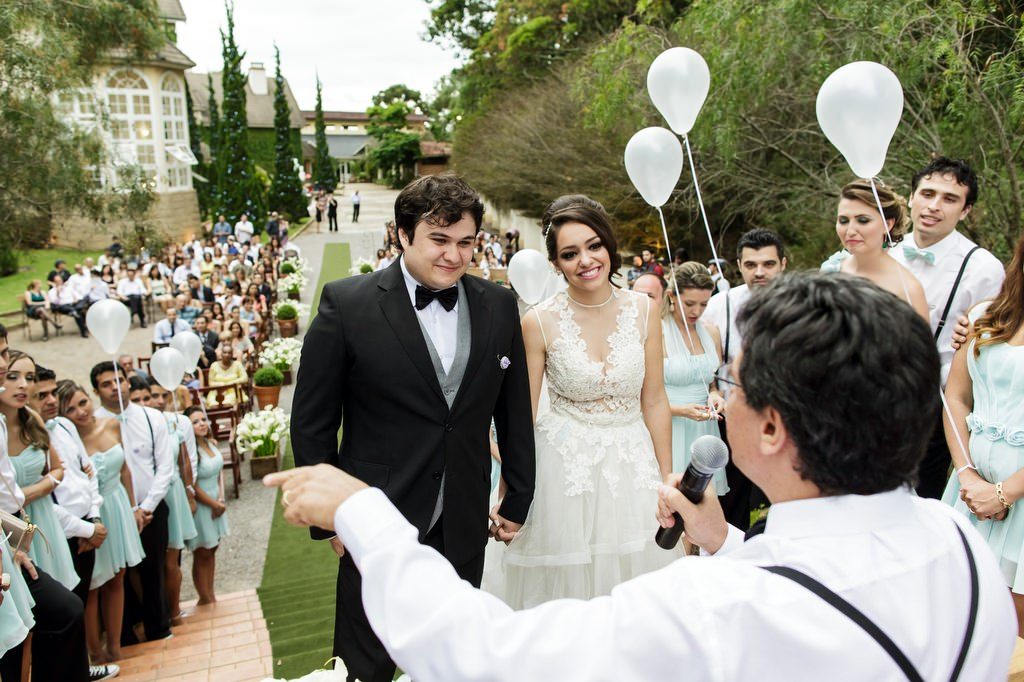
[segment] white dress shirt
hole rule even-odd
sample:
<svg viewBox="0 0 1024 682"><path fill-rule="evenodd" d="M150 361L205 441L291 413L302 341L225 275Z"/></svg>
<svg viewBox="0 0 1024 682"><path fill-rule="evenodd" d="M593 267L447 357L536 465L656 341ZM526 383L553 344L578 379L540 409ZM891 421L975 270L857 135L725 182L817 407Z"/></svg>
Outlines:
<svg viewBox="0 0 1024 682"><path fill-rule="evenodd" d="M165 497L174 474L173 466L174 448L168 435L166 422L161 413L151 408L129 402L121 415L116 415L102 406L94 410L97 417L114 417L120 420L123 447L131 475L135 498L135 505L151 513Z"/></svg>
<svg viewBox="0 0 1024 682"><path fill-rule="evenodd" d="M87 297L91 289L91 279L89 275L84 273L80 274L76 272L69 279L66 285L71 288L77 298L80 299Z"/></svg>
<svg viewBox="0 0 1024 682"><path fill-rule="evenodd" d="M948 236L924 250L936 255L934 266L921 258L907 259L899 243L889 253L916 276L924 290L930 313L930 322L933 333L937 326L964 258L976 244L954 229ZM942 369L942 383L944 387L948 375L954 352L951 345L953 330L959 317L965 315L970 308L982 301L992 299L998 294L1005 275L1002 263L987 250L980 249L971 256L937 343ZM915 233L911 232L903 238L907 244L916 248L920 248L916 241Z"/></svg>
<svg viewBox="0 0 1024 682"><path fill-rule="evenodd" d="M0 415L0 479L0 509L11 514L16 514L23 508L25 501L25 496L17 482L17 478L10 459L7 446L8 434L4 415Z"/></svg>
<svg viewBox="0 0 1024 682"><path fill-rule="evenodd" d="M237 240L242 243L247 243L252 237L254 233L254 225L249 221L244 222L240 221L235 224L235 235Z"/></svg>
<svg viewBox="0 0 1024 682"><path fill-rule="evenodd" d="M409 272L402 257L400 265L415 313L426 330L433 345L440 359L445 373L449 372L454 360L456 350L458 323L458 302L451 311L446 311L439 301L435 299L422 310L415 310L415 289L420 283L415 280Z"/></svg>
<svg viewBox="0 0 1024 682"><path fill-rule="evenodd" d="M961 680L1005 680L1016 639L1016 616L998 565L984 541L951 507L899 490L872 496L846 496L780 503L771 508L765 533L746 543L734 527L726 544L714 557L684 557L663 569L618 585L610 595L586 601L565 599L516 612L494 596L464 583L440 553L417 542L417 532L377 488L353 494L334 514L335 529L361 572L363 603L369 622L399 667L418 682L471 680L648 681L677 680L906 680L896 663L854 622L802 586L758 567L782 564L807 573L851 603L888 634L926 680L948 679L961 646L968 620L971 586L964 548L954 523L967 535L979 570L980 593L976 626Z"/></svg>
<svg viewBox="0 0 1024 682"><path fill-rule="evenodd" d="M98 276L91 278L90 284L89 299L92 303L110 298L110 290L108 284Z"/></svg>
<svg viewBox="0 0 1024 682"><path fill-rule="evenodd" d="M64 417L56 417L46 423L52 446L61 461L64 471L61 484L53 491L58 504L55 508L60 523L67 537L91 538L93 534L94 525L82 519L99 517L102 498L99 492L98 477L95 473L91 477L83 471L87 465L91 466L91 460L74 424Z"/></svg>
<svg viewBox="0 0 1024 682"><path fill-rule="evenodd" d="M77 300L75 293L69 286L64 285L59 287L53 287L48 291L47 295L52 305L73 305Z"/></svg>
<svg viewBox="0 0 1024 682"><path fill-rule="evenodd" d="M172 436L172 444L177 431L179 428L184 435L184 439L187 455L190 462L192 474L192 480L186 483L187 486L194 486L197 475L198 465L198 454L194 428L189 418L181 414L176 415L172 412L165 412L164 415L167 422L169 431ZM174 457L177 461L178 454L178 450L174 448Z"/></svg>
<svg viewBox="0 0 1024 682"><path fill-rule="evenodd" d="M188 275L192 273L189 267L183 264L175 268L172 275L172 281L176 288L181 284L187 282Z"/></svg>
<svg viewBox="0 0 1024 682"><path fill-rule="evenodd" d="M159 344L168 344L174 335L192 331L191 325L178 317L173 327L173 335L171 323L165 318L158 321L154 328L153 341Z"/></svg>
<svg viewBox="0 0 1024 682"><path fill-rule="evenodd" d="M700 320L706 325L715 327L719 331L723 348L723 362L719 369L717 376L728 377L732 362L742 347L742 336L736 324L736 319L739 311L750 297L751 292L748 286L744 284L713 295L710 299ZM730 387L726 385L721 387L724 395L728 395ZM728 321L726 317L726 304L727 296L729 312Z"/></svg>
<svg viewBox="0 0 1024 682"><path fill-rule="evenodd" d="M124 298L134 295L141 296L145 296L146 290L142 280L137 277L133 279L126 277L120 280L117 285L117 291L118 295Z"/></svg>

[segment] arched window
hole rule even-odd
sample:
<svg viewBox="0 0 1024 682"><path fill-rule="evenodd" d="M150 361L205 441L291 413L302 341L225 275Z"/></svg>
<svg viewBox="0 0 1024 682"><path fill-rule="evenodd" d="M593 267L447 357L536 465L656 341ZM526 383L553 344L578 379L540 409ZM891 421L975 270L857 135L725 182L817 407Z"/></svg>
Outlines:
<svg viewBox="0 0 1024 682"><path fill-rule="evenodd" d="M148 170L155 170L156 164L153 111L147 82L139 73L126 69L122 69L111 73L107 80L107 100L110 116L110 131L117 151L123 156L132 157L142 166Z"/></svg>
<svg viewBox="0 0 1024 682"><path fill-rule="evenodd" d="M182 82L176 74L166 73L161 81L161 115L167 174L167 183L170 188L188 188L190 178L190 168L180 160L182 154L170 151L178 147L188 149L188 141L186 133L186 109Z"/></svg>

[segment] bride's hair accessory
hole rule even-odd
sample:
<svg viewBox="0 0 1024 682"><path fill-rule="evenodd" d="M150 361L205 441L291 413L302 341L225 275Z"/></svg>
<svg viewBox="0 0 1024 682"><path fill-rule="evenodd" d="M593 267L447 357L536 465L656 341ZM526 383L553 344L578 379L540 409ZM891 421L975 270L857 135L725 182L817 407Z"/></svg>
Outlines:
<svg viewBox="0 0 1024 682"><path fill-rule="evenodd" d="M551 231L552 227L552 222L549 222L544 226L543 231L543 236L546 238L549 232Z"/></svg>

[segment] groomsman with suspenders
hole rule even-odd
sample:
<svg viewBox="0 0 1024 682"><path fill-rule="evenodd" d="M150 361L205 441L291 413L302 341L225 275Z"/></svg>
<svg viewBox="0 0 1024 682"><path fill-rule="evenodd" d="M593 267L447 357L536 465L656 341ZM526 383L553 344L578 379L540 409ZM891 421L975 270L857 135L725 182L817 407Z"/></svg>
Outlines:
<svg viewBox="0 0 1024 682"><path fill-rule="evenodd" d="M944 387L954 352L952 345L955 324L970 308L997 295L1004 278L1004 268L998 259L956 229L973 208L978 196L977 176L964 160L938 157L914 175L909 205L913 229L892 251L891 255L915 275L924 288L931 315L931 326L941 361L941 380ZM940 412L936 416L936 425L920 468L917 491L921 497L940 498L947 482L951 461Z"/></svg>

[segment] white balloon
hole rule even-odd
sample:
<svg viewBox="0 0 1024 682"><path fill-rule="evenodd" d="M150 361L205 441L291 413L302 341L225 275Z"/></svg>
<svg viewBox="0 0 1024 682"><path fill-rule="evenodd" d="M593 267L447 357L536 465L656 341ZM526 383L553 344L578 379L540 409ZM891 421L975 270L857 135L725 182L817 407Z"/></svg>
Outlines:
<svg viewBox="0 0 1024 682"><path fill-rule="evenodd" d="M185 359L185 371L192 373L197 369L198 362L203 350L202 343L197 335L193 332L176 334L170 341L169 347L179 351Z"/></svg>
<svg viewBox="0 0 1024 682"><path fill-rule="evenodd" d="M667 129L659 127L648 127L637 132L627 144L624 157L627 173L631 181L646 202L652 206L659 207L665 204L670 197L678 182L683 166L683 152L681 144L677 136Z"/></svg>
<svg viewBox="0 0 1024 682"><path fill-rule="evenodd" d="M855 174L864 178L872 178L882 170L889 145L901 119L904 103L903 91L898 77L888 68L875 62L861 61L846 64L829 75L822 85L817 96L816 111L819 124L825 135L844 157Z"/></svg>
<svg viewBox="0 0 1024 682"><path fill-rule="evenodd" d="M543 298L551 271L551 267L546 257L539 251L532 249L522 249L514 254L510 260L507 269L508 279L521 298L529 305L534 305L540 302Z"/></svg>
<svg viewBox="0 0 1024 682"><path fill-rule="evenodd" d="M131 315L129 310L122 302L106 299L90 305L86 315L86 324L88 329L104 351L109 355L115 354L128 331L131 323Z"/></svg>
<svg viewBox="0 0 1024 682"><path fill-rule="evenodd" d="M710 73L706 62L699 53L689 48L675 47L662 52L651 64L647 77L647 89L653 102L673 131L680 135L686 135L692 128L708 94L710 83Z"/></svg>
<svg viewBox="0 0 1024 682"><path fill-rule="evenodd" d="M166 347L158 350L154 353L150 361L150 371L160 385L168 390L173 390L181 385L186 366L186 360L182 353L174 348Z"/></svg>

